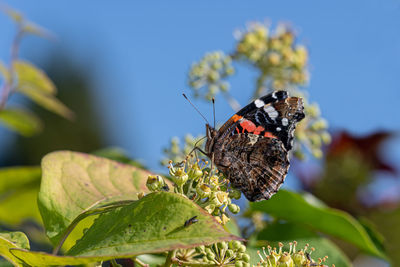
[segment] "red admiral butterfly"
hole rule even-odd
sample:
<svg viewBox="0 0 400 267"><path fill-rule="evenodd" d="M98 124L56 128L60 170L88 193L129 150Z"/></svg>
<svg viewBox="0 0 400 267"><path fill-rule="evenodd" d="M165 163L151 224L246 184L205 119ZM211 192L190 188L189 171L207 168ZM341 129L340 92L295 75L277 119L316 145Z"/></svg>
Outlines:
<svg viewBox="0 0 400 267"><path fill-rule="evenodd" d="M218 131L206 123L206 154L213 162L227 177L235 188L241 190L248 200L253 201L267 200L278 191L286 176L289 166L288 152L292 149L296 124L304 118L303 105L302 99L297 97L289 97L287 91L278 91L257 99L242 109L230 118Z"/></svg>

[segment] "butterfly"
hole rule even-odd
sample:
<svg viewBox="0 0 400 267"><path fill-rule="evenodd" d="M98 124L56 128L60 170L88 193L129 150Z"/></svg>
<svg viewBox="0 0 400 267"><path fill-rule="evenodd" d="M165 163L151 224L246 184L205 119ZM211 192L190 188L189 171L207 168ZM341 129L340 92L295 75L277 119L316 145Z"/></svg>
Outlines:
<svg viewBox="0 0 400 267"><path fill-rule="evenodd" d="M297 123L305 117L302 98L296 97L290 97L286 91L277 91L255 100L236 113L218 130L206 123L206 138L205 153L217 167L221 171L225 174L233 186L241 191L249 201L259 201L268 199L279 190L287 174L289 167L289 151L293 148L294 133Z"/></svg>

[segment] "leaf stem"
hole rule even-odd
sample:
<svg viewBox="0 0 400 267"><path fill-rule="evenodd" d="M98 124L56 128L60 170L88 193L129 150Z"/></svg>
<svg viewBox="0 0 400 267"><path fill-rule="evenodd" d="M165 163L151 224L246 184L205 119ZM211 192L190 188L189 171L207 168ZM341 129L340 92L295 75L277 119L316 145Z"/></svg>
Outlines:
<svg viewBox="0 0 400 267"><path fill-rule="evenodd" d="M166 267L168 267L172 266L173 262L172 261L173 258L175 258L176 250L172 250L170 252L169 250L164 266Z"/></svg>
<svg viewBox="0 0 400 267"><path fill-rule="evenodd" d="M190 266L195 267L212 266L221 266L218 264L202 263L194 262L190 262L182 261L176 258L172 258L172 262L179 265L180 266ZM223 266L235 266L232 264L227 264Z"/></svg>
<svg viewBox="0 0 400 267"><path fill-rule="evenodd" d="M18 54L20 45L24 32L20 25L18 26L18 31L15 37L14 38L11 48L11 54L9 70L9 79L7 82L5 79L4 85L2 89L2 93L0 101L0 111L4 109L5 106L10 94L12 91L13 82L14 76L14 63L18 58Z"/></svg>
<svg viewBox="0 0 400 267"><path fill-rule="evenodd" d="M132 260L140 266L144 267L148 267L151 265L144 263L136 257L133 257Z"/></svg>

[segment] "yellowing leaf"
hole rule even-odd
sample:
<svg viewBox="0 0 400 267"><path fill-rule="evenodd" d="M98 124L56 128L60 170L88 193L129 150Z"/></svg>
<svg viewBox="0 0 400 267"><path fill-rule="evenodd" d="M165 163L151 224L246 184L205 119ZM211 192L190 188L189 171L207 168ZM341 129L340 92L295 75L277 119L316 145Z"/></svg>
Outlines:
<svg viewBox="0 0 400 267"><path fill-rule="evenodd" d="M36 89L37 88L26 86L22 86L24 87L18 87L18 91L22 93L39 105L61 116L71 120L75 117L74 113L70 110L65 105L52 95Z"/></svg>
<svg viewBox="0 0 400 267"><path fill-rule="evenodd" d="M77 216L91 208L98 203L113 200L133 200L137 199L136 193L147 191L146 184L147 177L150 173L139 168L123 164L110 160L86 154L67 151L60 151L51 153L45 156L42 161L42 181L38 199L39 207L45 226L47 235L53 243L58 243L62 235L67 228Z"/></svg>
<svg viewBox="0 0 400 267"><path fill-rule="evenodd" d="M37 90L42 91L48 94L56 94L56 87L53 83L44 72L36 67L32 64L28 62L19 60L15 62L13 67L17 75L18 81L17 88L24 87L26 86Z"/></svg>
<svg viewBox="0 0 400 267"><path fill-rule="evenodd" d="M10 129L15 131L24 136L28 137L34 135L42 130L42 124L39 118L32 113L21 109L12 108L8 108L10 109L5 109L0 111L0 120L4 125Z"/></svg>
<svg viewBox="0 0 400 267"><path fill-rule="evenodd" d="M6 259L10 262L15 266L23 266L23 264L20 259L19 259L12 254L10 253L10 249L13 248L29 249L29 241L25 234L21 232L0 232L0 255Z"/></svg>

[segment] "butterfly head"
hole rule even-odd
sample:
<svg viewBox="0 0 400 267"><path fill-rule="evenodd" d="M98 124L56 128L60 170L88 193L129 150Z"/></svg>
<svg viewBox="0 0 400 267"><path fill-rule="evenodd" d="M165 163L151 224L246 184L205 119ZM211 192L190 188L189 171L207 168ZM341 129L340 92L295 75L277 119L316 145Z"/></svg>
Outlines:
<svg viewBox="0 0 400 267"><path fill-rule="evenodd" d="M206 152L209 154L213 151L213 147L215 142L215 138L217 135L217 130L209 125L210 124L206 124L206 135L207 139L205 147Z"/></svg>

